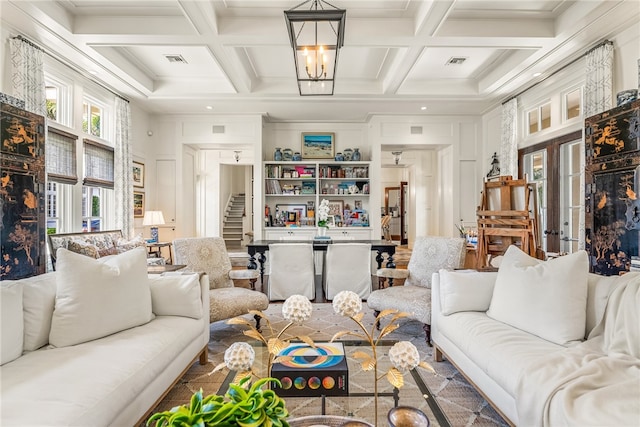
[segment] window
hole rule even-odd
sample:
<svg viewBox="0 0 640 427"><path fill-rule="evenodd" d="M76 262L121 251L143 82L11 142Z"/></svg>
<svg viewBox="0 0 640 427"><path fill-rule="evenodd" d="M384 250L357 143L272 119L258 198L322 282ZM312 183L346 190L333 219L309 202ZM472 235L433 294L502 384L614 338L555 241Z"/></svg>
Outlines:
<svg viewBox="0 0 640 427"><path fill-rule="evenodd" d="M45 74L46 109L47 119L62 124L71 128L71 106L72 108L70 85L51 75Z"/></svg>
<svg viewBox="0 0 640 427"><path fill-rule="evenodd" d="M114 175L114 153L112 148L94 141L84 139L84 175L82 195L82 230L88 232L93 231L97 231L105 229L105 218L107 214L108 199L113 197Z"/></svg>
<svg viewBox="0 0 640 427"><path fill-rule="evenodd" d="M49 126L46 143L46 169L48 181L52 181L60 183L75 184L78 182L77 174L76 153L76 146L77 136L68 133Z"/></svg>
<svg viewBox="0 0 640 427"><path fill-rule="evenodd" d="M565 120L569 120L581 116L582 98L582 90L580 87L569 92L564 95L564 116Z"/></svg>
<svg viewBox="0 0 640 427"><path fill-rule="evenodd" d="M540 131L551 127L551 103L547 103L540 106L535 109L531 110L527 113L527 118L528 130L529 134L533 134Z"/></svg>
<svg viewBox="0 0 640 427"><path fill-rule="evenodd" d="M58 121L58 102L59 97L58 92L58 88L54 86L47 85L45 88L46 92L46 109L47 119Z"/></svg>
<svg viewBox="0 0 640 427"><path fill-rule="evenodd" d="M83 184L87 186L94 186L113 189L114 183L114 152L112 148L100 143L85 139L84 142L84 179Z"/></svg>
<svg viewBox="0 0 640 427"><path fill-rule="evenodd" d="M103 131L104 123L104 109L95 101L85 98L83 101L83 108L82 129L85 133L102 138L106 138Z"/></svg>
<svg viewBox="0 0 640 427"><path fill-rule="evenodd" d="M59 198L58 193L58 184L55 182L48 182L47 185L46 199L47 215L47 234L55 234L59 232L60 226L60 219L58 215L59 209L58 202Z"/></svg>
<svg viewBox="0 0 640 427"><path fill-rule="evenodd" d="M82 197L82 232L89 232L103 230L104 219L106 211L103 201L107 198L106 191L113 191L97 187L93 187L83 186Z"/></svg>

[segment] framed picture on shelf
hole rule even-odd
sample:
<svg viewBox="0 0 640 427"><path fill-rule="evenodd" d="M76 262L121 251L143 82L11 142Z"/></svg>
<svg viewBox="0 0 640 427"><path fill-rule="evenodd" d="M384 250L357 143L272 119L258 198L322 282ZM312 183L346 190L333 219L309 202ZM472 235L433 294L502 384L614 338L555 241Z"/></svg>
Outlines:
<svg viewBox="0 0 640 427"><path fill-rule="evenodd" d="M144 164L139 162L133 161L133 183L134 187L144 187L145 168Z"/></svg>
<svg viewBox="0 0 640 427"><path fill-rule="evenodd" d="M355 200L354 203L354 209L357 210L362 210L362 200Z"/></svg>
<svg viewBox="0 0 640 427"><path fill-rule="evenodd" d="M326 132L322 133L316 133L306 132L302 134L302 143L301 154L303 159L333 159L335 154L335 134Z"/></svg>
<svg viewBox="0 0 640 427"><path fill-rule="evenodd" d="M140 218L144 217L145 195L143 192L134 192L133 195L134 201L133 206L134 204L134 218Z"/></svg>
<svg viewBox="0 0 640 427"><path fill-rule="evenodd" d="M332 215L330 215L327 219L327 226L331 228L335 227L336 225L336 217Z"/></svg>
<svg viewBox="0 0 640 427"><path fill-rule="evenodd" d="M329 201L328 208L329 206L329 216L333 216L337 215L341 217L342 217L344 206L344 202L340 200L332 200L334 201Z"/></svg>

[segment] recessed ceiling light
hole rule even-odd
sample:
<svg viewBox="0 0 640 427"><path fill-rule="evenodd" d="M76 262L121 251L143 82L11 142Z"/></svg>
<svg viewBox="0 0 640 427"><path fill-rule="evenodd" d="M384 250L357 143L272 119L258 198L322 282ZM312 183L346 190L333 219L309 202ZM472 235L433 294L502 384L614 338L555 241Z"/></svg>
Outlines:
<svg viewBox="0 0 640 427"><path fill-rule="evenodd" d="M541 72L537 72L533 74L533 77L537 77L541 75L542 74Z"/></svg>
<svg viewBox="0 0 640 427"><path fill-rule="evenodd" d="M425 106L421 106L420 109L424 111L425 110L428 108Z"/></svg>
<svg viewBox="0 0 640 427"><path fill-rule="evenodd" d="M214 108L212 107L214 106L208 105L207 104L206 109L211 110Z"/></svg>

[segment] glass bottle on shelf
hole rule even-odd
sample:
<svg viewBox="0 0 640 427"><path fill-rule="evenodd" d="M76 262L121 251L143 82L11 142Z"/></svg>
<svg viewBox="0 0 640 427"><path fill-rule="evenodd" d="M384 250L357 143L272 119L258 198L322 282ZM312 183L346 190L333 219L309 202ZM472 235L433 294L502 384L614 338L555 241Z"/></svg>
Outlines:
<svg viewBox="0 0 640 427"><path fill-rule="evenodd" d="M274 157L274 161L282 161L283 157L282 153L281 148L277 147L276 149L275 147Z"/></svg>
<svg viewBox="0 0 640 427"><path fill-rule="evenodd" d="M352 155L351 160L354 161L360 161L361 159L361 153L359 152L359 148L355 148Z"/></svg>

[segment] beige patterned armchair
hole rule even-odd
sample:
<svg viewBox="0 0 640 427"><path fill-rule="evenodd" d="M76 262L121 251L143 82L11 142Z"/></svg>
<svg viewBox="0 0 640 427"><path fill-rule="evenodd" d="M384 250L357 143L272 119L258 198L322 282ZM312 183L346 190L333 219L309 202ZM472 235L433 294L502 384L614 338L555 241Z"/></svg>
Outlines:
<svg viewBox="0 0 640 427"><path fill-rule="evenodd" d="M407 269L398 269L382 268L377 271L377 275L383 282L387 279L406 279L403 286L392 286L374 291L369 296L367 300L368 306L373 309L376 317L382 310L393 309L409 313L408 318L417 320L423 323L427 343L430 345L431 337L430 325L431 321L431 278L433 273L443 269L450 269L463 268L466 252L466 240L462 238L429 237L418 237L415 242Z"/></svg>
<svg viewBox="0 0 640 427"><path fill-rule="evenodd" d="M220 237L206 237L202 238L181 238L173 241L176 264L186 265L186 271L203 272L208 275L210 282L210 322L223 320L246 314L251 310L258 310L263 311L267 309L269 304L267 296L261 292L250 289L234 286L233 280L248 279L253 284L259 275L258 270L233 270L226 248L224 239ZM257 328L260 328L260 316L255 316Z"/></svg>

